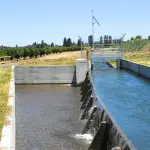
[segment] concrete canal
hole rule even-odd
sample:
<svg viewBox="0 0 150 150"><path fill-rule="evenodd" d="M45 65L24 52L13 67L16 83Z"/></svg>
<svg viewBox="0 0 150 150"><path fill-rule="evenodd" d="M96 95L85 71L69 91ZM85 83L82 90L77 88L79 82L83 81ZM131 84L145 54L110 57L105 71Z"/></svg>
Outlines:
<svg viewBox="0 0 150 150"><path fill-rule="evenodd" d="M41 68L33 67L27 68L19 67L15 69L16 73L16 84L31 83L36 85L16 85L16 150L55 150L59 149L66 150L107 150L114 150L114 147L118 146L123 150L136 150L135 145L138 149L149 150L150 144L150 113L149 115L150 107L150 80L144 77L139 76L138 73L149 78L149 68L123 60L122 62L125 67L136 72L136 74L127 70L119 69L115 69L108 63L94 59L92 69L86 74L87 70L86 61L81 61L74 67L63 67L63 69L59 67L47 67ZM84 80L84 82L81 87L70 86L66 84L79 83ZM47 82L50 84L34 84L37 83L45 83ZM50 83L58 83L64 83L55 85Z"/></svg>
<svg viewBox="0 0 150 150"><path fill-rule="evenodd" d="M145 150L149 150L150 148L150 94L150 80L146 79L126 70L107 69L103 70L93 71L92 75L95 85L95 86L100 97L104 102L113 116L117 121L130 140L137 146L137 148Z"/></svg>

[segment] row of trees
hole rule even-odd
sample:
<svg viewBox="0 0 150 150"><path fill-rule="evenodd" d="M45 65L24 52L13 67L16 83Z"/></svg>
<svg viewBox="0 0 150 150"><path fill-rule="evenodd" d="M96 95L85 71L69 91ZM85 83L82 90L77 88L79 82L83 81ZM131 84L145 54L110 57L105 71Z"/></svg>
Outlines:
<svg viewBox="0 0 150 150"><path fill-rule="evenodd" d="M45 47L43 48L39 47L41 48L31 47L21 47L23 48L19 47L12 48L8 47L2 47L4 48L0 48L0 56L8 56L12 57L10 58L11 60L15 59L19 59L23 57L25 60L27 57L32 58L36 58L40 56L41 57L45 55L51 54L54 53L60 53L68 51L75 51L80 50L80 47Z"/></svg>
<svg viewBox="0 0 150 150"><path fill-rule="evenodd" d="M81 46L81 39L78 39L77 43L73 42L72 42L71 38L67 38L65 37L63 41L63 47L67 47L76 46Z"/></svg>
<svg viewBox="0 0 150 150"><path fill-rule="evenodd" d="M113 39L112 36L108 35L105 35L100 37L100 41L96 41L95 43L97 44L101 44L105 46L110 46L112 44L120 44L121 43L121 39ZM88 42L90 47L92 47L93 43L93 37L91 34L88 38Z"/></svg>
<svg viewBox="0 0 150 150"><path fill-rule="evenodd" d="M141 35L136 36L135 38L133 37L132 36L130 40L132 41L133 40L142 40L143 39ZM150 36L149 35L147 39L150 40Z"/></svg>
<svg viewBox="0 0 150 150"><path fill-rule="evenodd" d="M102 35L100 38L100 44L110 45L111 44L120 44L121 43L121 39L117 38L119 39L115 38L113 40L112 36L108 35L104 35L104 38Z"/></svg>
<svg viewBox="0 0 150 150"><path fill-rule="evenodd" d="M110 35L103 35L105 36L101 36L99 41L94 42L94 44L100 44L106 46L110 46L112 44L120 44L121 42L121 38L116 39L118 38L112 38L112 36ZM91 35L89 36L88 37L88 43L91 48L93 44L93 36ZM133 37L129 40L125 42L136 40L143 40L141 39L145 40L141 37L143 36L138 35L138 37L137 35L134 39ZM149 35L147 39L150 40L150 36Z"/></svg>

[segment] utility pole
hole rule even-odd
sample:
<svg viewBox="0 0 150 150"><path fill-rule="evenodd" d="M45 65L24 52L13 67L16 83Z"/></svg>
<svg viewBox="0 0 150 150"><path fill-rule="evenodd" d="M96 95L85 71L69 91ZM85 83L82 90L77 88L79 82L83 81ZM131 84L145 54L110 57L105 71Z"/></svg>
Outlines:
<svg viewBox="0 0 150 150"><path fill-rule="evenodd" d="M81 59L82 57L82 39L80 35L79 37L81 44Z"/></svg>
<svg viewBox="0 0 150 150"><path fill-rule="evenodd" d="M92 31L93 43L93 51L94 49L94 23L93 16L94 18L93 13L93 9L92 11Z"/></svg>
<svg viewBox="0 0 150 150"><path fill-rule="evenodd" d="M123 60L124 56L124 48L123 44L124 38L126 35L127 34L123 34L121 38L121 56Z"/></svg>
<svg viewBox="0 0 150 150"><path fill-rule="evenodd" d="M94 49L94 26L96 22L100 27L100 25L96 18L94 17L93 10L92 11L92 31L93 43L93 51ZM95 21L95 22L94 23L94 21Z"/></svg>

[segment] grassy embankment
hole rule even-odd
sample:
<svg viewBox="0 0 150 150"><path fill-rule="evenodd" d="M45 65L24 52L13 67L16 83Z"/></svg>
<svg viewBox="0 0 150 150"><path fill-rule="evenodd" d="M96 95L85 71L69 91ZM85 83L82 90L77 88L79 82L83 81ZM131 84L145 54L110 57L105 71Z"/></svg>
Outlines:
<svg viewBox="0 0 150 150"><path fill-rule="evenodd" d="M11 76L11 68L4 68L0 67L0 139L2 134L2 129L4 125L5 123L6 125L6 116L9 112L10 108L7 105L8 101L9 87L10 80Z"/></svg>
<svg viewBox="0 0 150 150"><path fill-rule="evenodd" d="M146 39L144 40L137 40L129 41L124 43L125 53L125 59L138 63L145 65L150 66L150 40L146 40ZM113 61L109 61L113 64L116 65L115 61L111 60Z"/></svg>
<svg viewBox="0 0 150 150"><path fill-rule="evenodd" d="M68 52L56 54L52 54L44 57L43 58L28 60L24 61L26 60L19 61L19 65L22 66L42 66L57 65L71 65L71 66L76 64L76 60L77 58L81 58L81 52L77 51L75 52Z"/></svg>
<svg viewBox="0 0 150 150"><path fill-rule="evenodd" d="M60 58L56 59L42 60L34 60L26 62L24 62L20 63L20 66L42 66L57 65L68 65L72 66L75 65L76 61L77 58L75 57L71 57L73 58Z"/></svg>

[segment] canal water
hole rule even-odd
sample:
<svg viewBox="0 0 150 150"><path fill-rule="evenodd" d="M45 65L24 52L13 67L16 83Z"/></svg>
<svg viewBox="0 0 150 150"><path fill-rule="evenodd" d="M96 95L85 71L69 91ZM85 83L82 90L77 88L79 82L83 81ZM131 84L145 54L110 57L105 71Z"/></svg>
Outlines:
<svg viewBox="0 0 150 150"><path fill-rule="evenodd" d="M101 70L93 71L92 75L94 82L94 86L95 86L100 97L103 100L107 107L128 137L136 146L138 149L145 150L150 150L150 80L146 79L126 70L107 69L103 69Z"/></svg>
<svg viewBox="0 0 150 150"><path fill-rule="evenodd" d="M80 88L76 87L72 87L60 85L16 85L16 150L87 150L92 138L86 135L81 136L80 133L82 132L84 125L79 119L80 113L79 115L80 101Z"/></svg>

